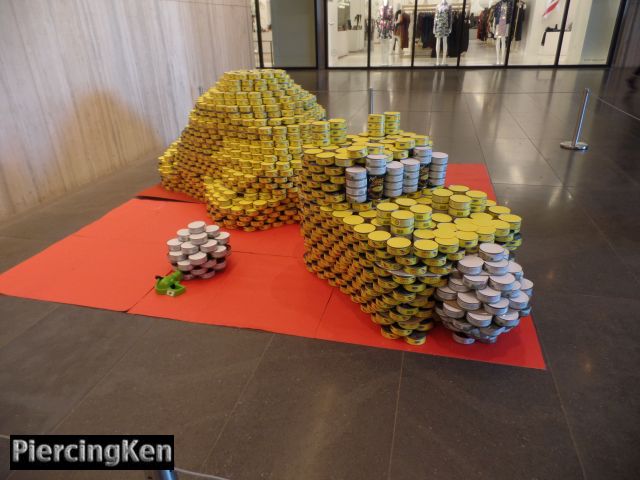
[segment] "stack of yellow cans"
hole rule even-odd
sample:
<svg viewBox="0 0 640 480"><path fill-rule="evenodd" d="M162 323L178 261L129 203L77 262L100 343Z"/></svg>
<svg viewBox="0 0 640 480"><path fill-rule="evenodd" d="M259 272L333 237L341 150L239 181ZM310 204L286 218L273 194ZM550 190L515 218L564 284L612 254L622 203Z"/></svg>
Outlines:
<svg viewBox="0 0 640 480"><path fill-rule="evenodd" d="M385 137L385 115L381 114L369 114L367 124L367 133L369 137L376 138Z"/></svg>
<svg viewBox="0 0 640 480"><path fill-rule="evenodd" d="M315 146L304 149L300 179L301 228L305 241L305 262L309 270L350 296L379 326L381 335L390 339L402 339L413 346L426 342L427 333L434 325L432 318L436 302L433 296L436 288L446 287L450 276L460 259L477 254L479 242L513 241L520 226L516 217L499 217L511 213L498 209L490 212L486 209L497 206L487 199L486 193L472 190L465 186L419 188L417 192L393 198L386 197L371 189L370 178L379 176L386 157L388 166L394 162L396 146L411 153L412 142L405 141L419 136L402 131L372 140L368 134L380 135L381 116L370 116L367 133L347 136L347 142L341 145ZM500 226L503 237L497 237L494 223ZM426 140L419 138L423 145Z"/></svg>
<svg viewBox="0 0 640 480"><path fill-rule="evenodd" d="M263 70L239 70L225 73L215 86L200 97L189 117L189 123L180 136L159 159L159 170L164 188L183 192L206 202L212 218L225 227L243 229L247 231L259 230L298 221L297 203L298 175L302 167L303 145L315 144L329 146L333 137L339 142L346 140L346 124L338 122L332 131L328 122L322 122L325 112L314 96L300 87L282 70Z"/></svg>

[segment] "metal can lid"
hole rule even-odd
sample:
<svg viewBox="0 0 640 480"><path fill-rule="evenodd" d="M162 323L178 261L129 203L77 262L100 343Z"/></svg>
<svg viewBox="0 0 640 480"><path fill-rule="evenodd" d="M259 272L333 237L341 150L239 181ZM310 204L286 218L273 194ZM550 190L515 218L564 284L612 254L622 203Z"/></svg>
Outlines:
<svg viewBox="0 0 640 480"><path fill-rule="evenodd" d="M438 246L438 245L435 241L427 239L419 239L414 241L413 245L415 249L422 251L432 251L437 250Z"/></svg>
<svg viewBox="0 0 640 480"><path fill-rule="evenodd" d="M414 218L414 213L408 210L396 210L391 213L391 217L397 220L413 220Z"/></svg>
<svg viewBox="0 0 640 480"><path fill-rule="evenodd" d="M357 215L349 215L351 216L344 217L343 220L344 223L351 226L355 226L363 223L365 221L364 220L361 216Z"/></svg>
<svg viewBox="0 0 640 480"><path fill-rule="evenodd" d="M391 238L391 234L389 232L381 230L371 232L368 236L368 239L373 241L378 242L386 241Z"/></svg>
<svg viewBox="0 0 640 480"><path fill-rule="evenodd" d="M411 242L412 241L407 238L401 237L391 237L393 238L389 238L386 242L388 247L399 249L407 248L411 246Z"/></svg>
<svg viewBox="0 0 640 480"><path fill-rule="evenodd" d="M476 256L472 255L467 255L457 263L461 266L466 269L479 269L484 265L484 261L480 258Z"/></svg>
<svg viewBox="0 0 640 480"><path fill-rule="evenodd" d="M488 210L495 215L508 214L512 211L507 207L496 205L488 207Z"/></svg>
<svg viewBox="0 0 640 480"><path fill-rule="evenodd" d="M376 209L383 212L392 212L397 210L400 208L398 204L391 202L382 202L376 206Z"/></svg>
<svg viewBox="0 0 640 480"><path fill-rule="evenodd" d="M437 223L451 223L453 219L452 218L452 217L446 214L440 213L434 213L432 216L432 220Z"/></svg>
<svg viewBox="0 0 640 480"><path fill-rule="evenodd" d="M357 233L364 234L368 234L374 232L376 228L374 225L367 223L361 223L357 225L355 225L354 230Z"/></svg>
<svg viewBox="0 0 640 480"><path fill-rule="evenodd" d="M413 235L414 239L426 240L430 240L434 238L435 238L435 234L433 230L421 229L416 229L418 230L414 230Z"/></svg>
<svg viewBox="0 0 640 480"><path fill-rule="evenodd" d="M456 193L464 193L470 190L468 186L455 184L453 185L449 185L447 188L453 192Z"/></svg>
<svg viewBox="0 0 640 480"><path fill-rule="evenodd" d="M429 214L432 212L432 208L426 205L420 204L415 204L417 205L412 205L409 209L409 211L413 212L415 214Z"/></svg>
<svg viewBox="0 0 640 480"><path fill-rule="evenodd" d="M436 236L435 241L438 245L443 246L456 246L458 245L458 241L456 238L452 237L440 237Z"/></svg>

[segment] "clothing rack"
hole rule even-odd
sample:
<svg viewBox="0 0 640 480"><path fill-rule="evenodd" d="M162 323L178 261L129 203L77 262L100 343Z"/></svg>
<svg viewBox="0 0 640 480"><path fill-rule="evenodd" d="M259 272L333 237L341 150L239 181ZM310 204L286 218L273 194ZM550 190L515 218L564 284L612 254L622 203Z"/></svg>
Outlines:
<svg viewBox="0 0 640 480"><path fill-rule="evenodd" d="M412 13L415 8L417 12L435 12L439 5L418 5L417 7L413 4L405 4L401 6L402 10L408 13ZM465 4L461 3L447 3L451 8L455 10L461 10Z"/></svg>

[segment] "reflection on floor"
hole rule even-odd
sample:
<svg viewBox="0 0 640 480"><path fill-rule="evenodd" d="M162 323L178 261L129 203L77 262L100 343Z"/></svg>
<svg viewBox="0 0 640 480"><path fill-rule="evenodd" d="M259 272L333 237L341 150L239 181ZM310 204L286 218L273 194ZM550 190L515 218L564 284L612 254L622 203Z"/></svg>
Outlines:
<svg viewBox="0 0 640 480"><path fill-rule="evenodd" d="M602 69L558 70L445 70L437 71L292 71L292 75L304 88L315 91L331 116L346 118L356 132L367 122L367 87L375 88L374 111L399 110L406 129L430 132L437 148L449 153L452 163L485 162L500 202L523 216L524 243L517 256L536 285L534 320L549 370L541 371L433 357L251 331L185 323L0 296L0 433L174 433L177 465L233 479L493 479L617 479L638 477L637 443L640 436L640 330L637 323L640 259L640 121L622 112L638 104L638 95L625 88L628 72L610 73ZM97 218L157 180L155 160L151 158L0 226L0 270L6 269ZM582 137L591 145L585 154L561 150L558 143L570 137L584 86L594 90ZM14 472L10 479L87 479L87 472ZM8 443L0 440L0 478L8 477ZM140 479L139 472L104 473L90 478Z"/></svg>

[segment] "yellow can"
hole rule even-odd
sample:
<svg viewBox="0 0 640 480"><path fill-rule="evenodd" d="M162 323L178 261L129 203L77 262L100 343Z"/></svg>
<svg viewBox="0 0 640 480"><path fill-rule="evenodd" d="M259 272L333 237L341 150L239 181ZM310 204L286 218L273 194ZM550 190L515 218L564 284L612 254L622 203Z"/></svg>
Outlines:
<svg viewBox="0 0 640 480"><path fill-rule="evenodd" d="M507 207L495 205L488 207L489 214L490 212L494 217L495 218L499 217L499 215L503 214L507 214L511 213L511 210Z"/></svg>
<svg viewBox="0 0 640 480"><path fill-rule="evenodd" d="M391 202L382 202L377 205L376 208L378 215L378 217L383 218L390 218L392 213L400 208L398 204Z"/></svg>
<svg viewBox="0 0 640 480"><path fill-rule="evenodd" d="M424 265L406 265L403 267L403 271L411 275L419 276L427 273L427 267Z"/></svg>
<svg viewBox="0 0 640 480"><path fill-rule="evenodd" d="M449 207L458 210L468 210L471 205L471 198L465 195L456 194L449 197Z"/></svg>
<svg viewBox="0 0 640 480"><path fill-rule="evenodd" d="M422 221L431 221L432 208L426 205L417 204L410 207L409 211L413 213L415 220Z"/></svg>
<svg viewBox="0 0 640 480"><path fill-rule="evenodd" d="M453 219L452 217L446 214L442 213L435 213L433 214L432 215L432 221L436 223L437 224L446 223L450 223L454 220Z"/></svg>
<svg viewBox="0 0 640 480"><path fill-rule="evenodd" d="M462 250L462 249L457 252L453 253L448 253L446 256L448 260L453 261L458 261L462 259L467 254L468 250ZM478 248L476 247L469 247L472 248Z"/></svg>
<svg viewBox="0 0 640 480"><path fill-rule="evenodd" d="M463 194L470 190L469 187L462 185L449 185L447 188L455 194Z"/></svg>
<svg viewBox="0 0 640 480"><path fill-rule="evenodd" d="M495 236L498 237L503 237L509 235L510 229L511 227L509 223L501 220L492 220L491 223L491 227L492 225L495 229Z"/></svg>
<svg viewBox="0 0 640 480"><path fill-rule="evenodd" d="M398 205L400 209L405 210L410 210L411 207L417 204L417 202L413 199L402 197L397 198L393 201Z"/></svg>
<svg viewBox="0 0 640 480"><path fill-rule="evenodd" d="M411 235L414 229L414 227L413 226L407 227L399 227L392 225L390 228L391 233L394 235L403 236L407 235Z"/></svg>
<svg viewBox="0 0 640 480"><path fill-rule="evenodd" d="M412 275L400 275L392 274L392 277L394 281L398 284L402 285L406 285L414 283L416 281L416 277Z"/></svg>
<svg viewBox="0 0 640 480"><path fill-rule="evenodd" d="M456 235L459 241L459 246L463 248L468 248L476 246L478 243L478 236L475 232L465 231L457 231Z"/></svg>
<svg viewBox="0 0 640 480"><path fill-rule="evenodd" d="M386 242L387 252L392 255L397 256L401 256L410 254L411 248L411 240L401 237L391 237Z"/></svg>
<svg viewBox="0 0 640 480"><path fill-rule="evenodd" d="M411 227L414 223L414 215L411 211L405 210L398 210L391 213L391 222L390 220L391 225L398 227Z"/></svg>
<svg viewBox="0 0 640 480"><path fill-rule="evenodd" d="M375 226L371 224L365 223L361 223L354 226L353 229L357 238L362 241L367 241L369 234L375 231Z"/></svg>
<svg viewBox="0 0 640 480"><path fill-rule="evenodd" d="M453 253L459 250L459 242L457 238L445 237L435 237L435 241L438 245L438 250L442 253Z"/></svg>
<svg viewBox="0 0 640 480"><path fill-rule="evenodd" d="M490 225L488 226L481 226L477 228L476 232L478 236L478 241L482 243L490 243L494 242L496 229Z"/></svg>
<svg viewBox="0 0 640 480"><path fill-rule="evenodd" d="M435 238L435 234L433 230L421 229L415 229L413 233L413 237L414 241L417 240L430 240Z"/></svg>
<svg viewBox="0 0 640 480"><path fill-rule="evenodd" d="M437 242L429 239L417 239L419 240L414 240L413 245L414 251L417 256L424 259L431 258L435 257L437 255L439 246Z"/></svg>
<svg viewBox="0 0 640 480"><path fill-rule="evenodd" d="M387 241L391 238L391 234L388 232L380 230L369 233L368 238L368 242L370 246L377 249L381 249L386 248Z"/></svg>
<svg viewBox="0 0 640 480"><path fill-rule="evenodd" d="M520 216L512 214L501 214L498 218L502 221L509 223L511 231L518 232L521 227L522 218Z"/></svg>
<svg viewBox="0 0 640 480"><path fill-rule="evenodd" d="M443 204L449 204L449 198L453 195L452 191L444 188L441 188L433 190L432 195L432 202Z"/></svg>

